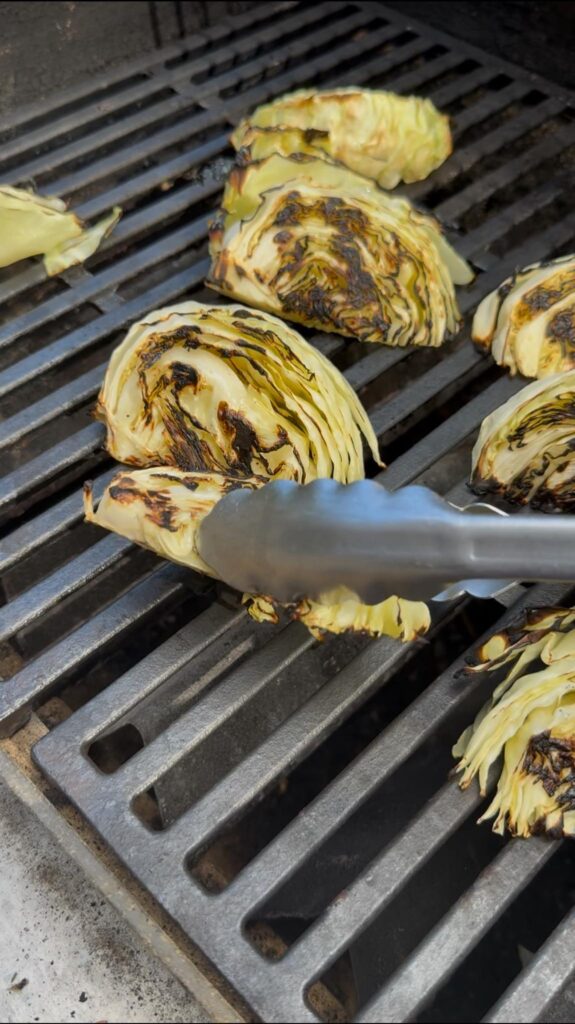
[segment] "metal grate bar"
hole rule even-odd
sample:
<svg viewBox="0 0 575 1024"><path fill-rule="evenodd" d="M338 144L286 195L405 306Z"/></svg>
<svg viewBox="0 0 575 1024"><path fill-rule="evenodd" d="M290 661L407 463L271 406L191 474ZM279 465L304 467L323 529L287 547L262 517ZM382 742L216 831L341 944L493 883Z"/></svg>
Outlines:
<svg viewBox="0 0 575 1024"><path fill-rule="evenodd" d="M362 61L362 65L354 69L354 83L360 85L374 77L381 77L416 57L423 56L429 48L429 44L417 37L416 38L396 44L395 48L385 53L376 53L375 57ZM385 29L381 32L372 32L366 42L370 49L374 49L389 40L395 42L394 38L397 34L397 27ZM333 87L348 83L349 73L339 71L336 67L333 73L327 76L326 83ZM248 94L243 95L242 109L249 109L252 103L251 98L245 106L246 98L257 91L252 89ZM330 66L326 59L325 63L315 65L314 70L329 70ZM344 61L351 49L346 46L345 53L340 56ZM285 81L291 81L289 73L284 76ZM272 96L271 91L266 90L265 96Z"/></svg>
<svg viewBox="0 0 575 1024"><path fill-rule="evenodd" d="M527 194L502 210L498 210L493 216L483 222L476 230L469 232L458 247L458 251L469 259L480 258L482 250L504 235L506 230L516 227L533 216L535 211L542 211L563 193L563 186L557 182L545 182L541 187Z"/></svg>
<svg viewBox="0 0 575 1024"><path fill-rule="evenodd" d="M42 700L47 699L54 687L62 682L96 654L100 656L113 641L122 640L126 634L143 625L152 614L159 613L172 602L182 598L186 592L185 580L189 580L189 573L170 565L160 568L85 624L22 669L0 686L0 736L9 735L29 717L30 710Z"/></svg>
<svg viewBox="0 0 575 1024"><path fill-rule="evenodd" d="M503 377L490 386L447 420L417 443L407 452L391 464L379 479L391 490L408 484L440 458L453 449L479 426L485 417L514 394L524 385L522 380Z"/></svg>
<svg viewBox="0 0 575 1024"><path fill-rule="evenodd" d="M429 51L424 51L422 55L425 61L409 71L401 73L401 66L398 70L399 74L393 77L393 91L399 93L408 93L416 91L427 91L433 88L433 82L442 75L456 67L461 61L460 56L450 51L433 56L429 56ZM361 76L358 83L373 82L374 88L381 74L381 58L376 58L372 61L363 63L358 71ZM459 90L463 89L463 84L459 78L457 84ZM343 82L345 78L345 73L339 77ZM416 57L419 53L419 48L415 53ZM468 78L464 85L468 86Z"/></svg>
<svg viewBox="0 0 575 1024"><path fill-rule="evenodd" d="M151 786L158 778L235 716L248 702L257 701L278 678L286 668L312 647L313 639L307 630L296 623L290 625L251 658L248 666L241 666L227 677L198 704L185 713L147 746L119 769L114 779L114 786L133 796Z"/></svg>
<svg viewBox="0 0 575 1024"><path fill-rule="evenodd" d="M90 134L90 148L95 154L118 141L128 143L131 136L144 129L157 132L156 139L162 139L167 146L172 136L167 129L160 133L159 126L172 115L190 108L190 98L176 94L170 98L139 111L124 120L116 121ZM14 168L9 173L13 180L21 181L33 178L40 181L84 156L86 141L83 136L57 150L44 154ZM179 140L181 127L187 128L188 132L198 132L214 124L214 117L201 111L179 120L175 140ZM84 184L97 178L86 177Z"/></svg>
<svg viewBox="0 0 575 1024"><path fill-rule="evenodd" d="M397 27L386 24L384 19L375 15L370 19L362 8L357 8L340 21L328 16L334 12L328 1L323 7L315 5L306 9L316 22L321 25L322 36L321 43L329 43L339 38L349 37L353 31L370 24L374 31L367 43L368 48L377 43L382 43L398 35ZM215 95L221 96L229 88L236 90L244 81L248 81L260 73L270 74L269 55L264 55L243 66L211 77L206 81L195 85L194 92L196 96ZM313 33L304 38L300 32L300 37L286 45L276 45L274 52L274 66L279 66L289 58L305 56L316 49L318 40ZM347 51L347 43L339 52L342 57ZM314 61L314 68L323 58ZM326 26L325 20L326 16L330 19ZM296 29L300 19L296 17ZM334 66L328 61L326 67Z"/></svg>
<svg viewBox="0 0 575 1024"><path fill-rule="evenodd" d="M24 559L69 529L83 517L82 505L78 493L74 493L35 517L32 521L25 523L0 540L0 572L4 573L19 561ZM117 470L115 468L94 479L94 494L97 500L103 489Z"/></svg>
<svg viewBox="0 0 575 1024"><path fill-rule="evenodd" d="M527 95L529 91L527 84L519 81L515 81L504 87L487 98L483 98L480 104L476 104L461 112L456 118L455 143L457 148L459 138L472 127L488 121L494 114L504 111L513 103Z"/></svg>
<svg viewBox="0 0 575 1024"><path fill-rule="evenodd" d="M461 346L448 360L439 363L426 373L412 382L406 394L402 393L391 399L385 399L369 409L370 419L378 437L385 435L435 397L460 381L462 383L470 379L473 372L484 364L484 357L468 344Z"/></svg>
<svg viewBox="0 0 575 1024"><path fill-rule="evenodd" d="M452 81L433 91L433 101L442 111L451 104L465 96L472 94L475 90L488 83L496 77L494 69L491 64L481 65L468 73L459 75ZM478 104L474 104L468 110L475 110ZM480 108L485 100L481 99L479 104ZM465 117L465 111L461 111L461 116ZM461 60L461 54L457 55Z"/></svg>
<svg viewBox="0 0 575 1024"><path fill-rule="evenodd" d="M448 185L463 173L467 173L483 159L495 153L507 145L520 139L529 132L559 113L563 106L557 99L550 98L532 108L527 108L523 113L484 135L482 138L455 152L448 162L442 166L428 178L410 187L409 192L410 198L418 201L435 188Z"/></svg>
<svg viewBox="0 0 575 1024"><path fill-rule="evenodd" d="M335 65L330 53L314 59L313 72L308 68L301 66L282 74L268 83L262 83L233 98L221 102L226 113L234 122L244 112L274 96L300 86L313 84L322 73L330 71ZM378 73L381 74L398 66L409 56L422 52L426 47L425 42L416 40L388 54L383 54L378 65ZM338 50L336 65L357 55L356 44L352 41ZM372 31L367 45L371 46L389 37L389 29L384 29L381 34ZM361 84L366 80L362 74L361 68L354 69L353 77L355 82ZM335 81L336 85L341 77Z"/></svg>
<svg viewBox="0 0 575 1024"><path fill-rule="evenodd" d="M301 991L321 974L331 962L349 946L355 935L366 929L435 852L478 806L480 798L476 790L469 790L461 794L454 792L453 783L447 783L418 814L410 825L385 849L383 853L347 891L344 898L333 903L317 923L313 925L301 941L287 953L285 963L290 975L290 982Z"/></svg>
<svg viewBox="0 0 575 1024"><path fill-rule="evenodd" d="M243 911L247 913L248 905L261 904L310 854L337 827L412 755L471 695L482 688L483 681L477 678L469 680L465 687L454 685L454 676L464 665L470 652L466 652L421 695L340 777L321 797L298 817L253 864L250 881L238 884L238 898L244 901ZM336 903L308 932L306 937L289 952L290 971L300 977L301 986L319 975L370 921L397 888L398 883L389 876L389 892L385 880L389 868L388 851L384 852L347 891L348 899L342 904ZM440 806L449 801L446 793L450 790L453 807L447 814L456 815L460 802L465 806L460 821L467 816L477 801L470 795L464 800L451 784L439 798ZM523 597L502 619L497 628L519 613L520 609L538 602L532 593ZM404 848L408 867L417 856L420 845L418 840L409 856ZM452 830L447 828L437 830L442 842ZM366 921L365 902L368 890L370 912ZM565 593L565 589L555 588L554 594ZM267 884L264 888L259 880L266 877ZM547 592L542 588L538 588L539 595ZM359 902L354 899L359 889ZM201 836L205 841L206 833L202 830Z"/></svg>
<svg viewBox="0 0 575 1024"><path fill-rule="evenodd" d="M542 839L531 839L529 843L516 842L509 845L459 900L453 909L429 936L404 968L400 970L383 991L357 1019L361 1022L402 1021L411 1019L442 982L456 967L521 891L556 851L556 847Z"/></svg>
<svg viewBox="0 0 575 1024"><path fill-rule="evenodd" d="M555 930L531 963L521 974L515 983L491 1012L483 1018L485 1024L530 1024L534 1021L549 1019L544 1016L556 994L560 992L572 976L575 962L575 912L572 911Z"/></svg>
<svg viewBox="0 0 575 1024"><path fill-rule="evenodd" d="M0 347L6 347L19 339L22 335L47 324L68 311L71 298L77 307L84 303L92 301L104 292L121 285L131 278L163 261L168 254L177 255L204 236L207 228L207 217L201 217L155 242L138 250L133 254L97 274L90 275L72 288L72 297L69 292L61 294L34 308L13 321L12 327L3 331L0 341Z"/></svg>
<svg viewBox="0 0 575 1024"><path fill-rule="evenodd" d="M151 836L130 816L120 819L116 802L113 815L106 813L104 804L89 799L90 788L100 789L102 784L93 769L82 777L82 794L109 840L115 842L129 834L131 861L138 873L143 872L148 885L167 871L172 875L185 854L201 846L233 816L252 803L282 773L318 744L359 702L358 687L362 692L362 700L381 679L384 661L378 649L385 646L403 656L406 649L386 639L372 644L298 712L290 717L272 736L244 761L241 770L228 775L203 799L176 821L162 837L162 862L159 876L157 856L145 855L150 843L157 845L158 835ZM391 746L378 749L378 763L390 772L391 753L395 750L396 766L434 730L433 725L450 714L453 707L452 677L454 669L463 664L463 657L383 734L382 741ZM62 747L54 743L53 734L41 741L36 750L41 767L53 778L59 776L58 764L63 752L77 749L80 737L96 735L96 721L104 731L111 723L108 717L95 714L100 697L60 726L59 734L65 741ZM302 1020L313 1019L302 1015L305 1008L300 999L299 990L281 977L276 977L273 988L259 993L259 1004L268 1019L278 1021L277 1006L278 991L282 992L281 1005L287 1019ZM169 898L169 911L189 928L194 916L193 904L204 905L205 899L198 890L191 891L186 881L187 900L172 887ZM359 759L342 777L354 777L353 790L343 789L344 798L349 800L351 812L365 796L365 784L382 782L381 768L368 779ZM338 812L329 819L333 829L341 822L345 809L336 792L339 780L319 799L325 799L334 793ZM122 701L117 689L102 695L116 720L122 709ZM566 588L539 588L530 595L532 601L557 598ZM296 827L294 822L275 842L273 864L281 865L277 847L288 830ZM265 852L259 859L257 901L263 900L261 865ZM311 835L305 826L305 810L296 819L306 837ZM291 872L295 867L294 848L289 844ZM124 797L127 806L133 791L131 787ZM471 680L470 688L479 688L480 681ZM149 775L142 779L142 788L151 781ZM284 959L287 964L299 946ZM229 917L225 915L226 928L229 935ZM459 692L459 701L469 695ZM262 972L271 965L259 965ZM307 724L302 734L302 719Z"/></svg>
<svg viewBox="0 0 575 1024"><path fill-rule="evenodd" d="M193 48L191 52L204 50L208 33L205 29L187 40L186 45L180 44L148 57L149 63L145 80L132 88L125 89L106 98L106 114L117 113L121 108L147 98L163 88L169 87L175 78L209 70L217 54L216 49L207 56L202 56L185 64L180 76L163 66L170 58L177 57L186 52L186 46ZM93 102L77 111L59 117L49 101L47 109L53 111L54 116L41 128L27 132L23 137L3 144L2 159L14 158L23 151L32 150L91 121L96 121L102 116L101 101L98 97ZM258 21L265 20L275 11L282 12L278 5L269 6L264 10L251 12L251 19L244 16L243 24L250 27L247 46L253 48L269 39L269 31L256 29ZM305 14L300 6L293 17L288 20L288 29L303 15L305 21ZM63 98L66 104L75 97L73 87ZM85 93L95 91L96 80ZM128 72L127 79L131 77L127 66L122 77ZM239 41L240 51L247 43ZM285 28L285 20L280 27Z"/></svg>
<svg viewBox="0 0 575 1024"><path fill-rule="evenodd" d="M6 303L18 295L40 283L46 279L46 275L42 263L33 263L24 270L19 272L15 272L9 279L0 284L0 303Z"/></svg>
<svg viewBox="0 0 575 1024"><path fill-rule="evenodd" d="M3 492L0 496L0 517L5 516L12 505L16 505L32 490L38 490L52 478L68 469L73 469L84 459L88 459L102 443L102 429L100 424L94 423L68 438L53 447L2 478L2 488Z"/></svg>
<svg viewBox="0 0 575 1024"><path fill-rule="evenodd" d="M18 443L29 434L77 406L93 397L100 388L108 362L105 362L48 395L34 404L33 409L25 408L0 424L0 451Z"/></svg>
<svg viewBox="0 0 575 1024"><path fill-rule="evenodd" d="M12 601L0 614L0 641L7 639L45 614L60 601L71 595L81 587L115 564L133 545L125 539L118 536L108 536L58 570L46 577L30 591L24 593Z"/></svg>
<svg viewBox="0 0 575 1024"><path fill-rule="evenodd" d="M366 356L343 372L345 378L354 389L359 390L375 380L383 373L391 368L406 357L405 351L398 348L394 349L386 349L378 346L375 351Z"/></svg>
<svg viewBox="0 0 575 1024"><path fill-rule="evenodd" d="M520 176L561 154L566 148L575 142L575 126L570 126L561 132L551 135L509 162L480 178L437 207L436 214L450 223L454 223L466 212L484 202L493 195L512 183Z"/></svg>
<svg viewBox="0 0 575 1024"><path fill-rule="evenodd" d="M51 371L74 356L87 350L114 332L127 327L133 320L141 317L147 310L158 307L173 300L202 281L208 270L208 260L202 260L183 271L177 272L161 283L99 318L94 322L76 329L15 364L0 372L0 398L32 380L39 374Z"/></svg>

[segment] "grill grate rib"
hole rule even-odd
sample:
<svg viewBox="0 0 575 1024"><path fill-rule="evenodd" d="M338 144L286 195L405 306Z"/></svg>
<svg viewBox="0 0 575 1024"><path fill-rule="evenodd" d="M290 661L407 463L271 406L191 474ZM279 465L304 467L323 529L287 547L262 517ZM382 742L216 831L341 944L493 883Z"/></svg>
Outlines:
<svg viewBox="0 0 575 1024"><path fill-rule="evenodd" d="M0 444L4 457L0 490L0 569L6 602L0 609L0 658L10 653L12 669L0 688L0 733L9 736L56 693L72 713L35 746L35 760L263 1020L414 1020L427 1012L435 992L455 985L457 968L558 848L541 842L498 844L467 828L480 798L430 774L418 808L407 820L395 808L403 784L432 755L443 756L485 697L481 678L465 684L453 678L487 622L502 624L530 605L567 600L565 587L514 588L495 606L469 600L437 608L428 641L403 646L395 641L333 638L318 646L299 624L258 627L240 608L223 606L212 584L82 524L80 484L93 475L97 496L114 471L103 449L104 428L88 418L109 353L129 324L148 310L184 297L219 299L204 290L207 225L233 154L227 140L230 125L255 105L295 87L357 84L428 95L452 116L455 154L426 181L399 189L447 223L452 241L480 270L476 282L459 293L466 324L460 336L439 352L378 349L316 334L309 340L336 363L364 399L390 468L379 477L391 489L422 480L463 504L471 446L482 418L520 388L469 345L469 319L478 300L518 266L572 247L574 221L568 205L573 183L572 98L562 90L374 3L265 4L19 113L1 129L0 177L64 195L88 220L121 203L124 219L87 266L47 282L39 260L0 272ZM398 967L383 944L374 980L346 996L342 963L357 966L392 921L396 904L432 876L432 864L454 842L473 862L475 846L483 843L474 877L452 907L440 893L423 938L407 918L410 952ZM506 992L494 987L490 1021L541 1017L572 972L570 903L562 921ZM234 832L266 799L271 810L289 798L294 772L303 780L308 759L327 775L235 868ZM334 876L329 851L354 840L349 825L379 807L388 829L369 865L348 848ZM217 895L201 887L191 865L222 841L224 871ZM323 908L297 920L297 886L321 875L327 862ZM142 738L141 748L99 761L127 727ZM263 951L249 926L261 919L280 944ZM430 684L420 667L430 648L441 667ZM366 740L361 731L365 708L378 718ZM393 706L394 684L407 687L409 702ZM454 659L449 630L458 631L461 656ZM454 999L466 1014L466 994L454 986Z"/></svg>

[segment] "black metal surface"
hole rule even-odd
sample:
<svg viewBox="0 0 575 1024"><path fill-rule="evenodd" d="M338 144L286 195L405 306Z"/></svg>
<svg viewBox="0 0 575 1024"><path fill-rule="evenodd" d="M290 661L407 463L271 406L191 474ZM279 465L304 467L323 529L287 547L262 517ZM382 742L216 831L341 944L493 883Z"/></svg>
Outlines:
<svg viewBox="0 0 575 1024"><path fill-rule="evenodd" d="M0 729L9 735L54 693L73 714L36 747L39 763L264 1020L438 1020L446 1001L468 1020L540 1018L570 973L568 961L553 957L553 932L572 905L561 882L535 887L548 859L568 856L541 841L507 845L470 823L479 801L474 791L462 796L447 779L450 745L484 699L481 680L465 686L453 679L468 646L503 613L503 608L470 600L437 611L429 642L402 646L394 641L335 638L317 646L299 624L261 629L236 608L223 607L209 584L82 523L80 484L89 475L102 488L113 469L90 411L109 353L133 318L182 297L202 297L206 265L205 230L232 155L226 141L231 123L257 102L299 85L360 84L426 94L452 115L456 153L426 181L403 190L445 220L456 245L480 271L474 284L459 293L467 324L441 351L388 351L315 334L310 340L338 364L365 401L390 468L381 477L389 488L422 481L454 500L464 500L470 450L482 417L520 388L479 355L469 343L469 319L478 300L517 265L569 249L574 227L570 204L575 131L566 92L410 22L376 3L266 4L129 65L20 114L1 145L0 179L18 183L32 176L40 189L65 195L88 218L123 202L124 219L88 266L47 282L38 261L0 272L0 446L2 453L0 569L6 602L0 610ZM497 965L479 994L460 980L471 965L482 975L486 940L511 915ZM545 979L531 1016L529 996L537 967L521 972L515 945L540 947ZM533 917L543 922L536 937L525 938L514 909L533 878ZM506 598L512 616L522 605L562 599L564 592L518 588Z"/></svg>

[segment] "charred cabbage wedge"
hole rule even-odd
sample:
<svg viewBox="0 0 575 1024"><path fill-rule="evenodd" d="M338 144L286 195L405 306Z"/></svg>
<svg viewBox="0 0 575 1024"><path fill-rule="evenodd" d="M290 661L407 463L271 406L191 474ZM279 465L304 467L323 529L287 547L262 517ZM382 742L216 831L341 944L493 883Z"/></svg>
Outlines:
<svg viewBox="0 0 575 1024"><path fill-rule="evenodd" d="M87 520L107 529L118 533L166 558L212 577L212 571L199 555L196 546L196 535L203 520L213 508L217 501L231 490L238 487L256 487L258 482L248 479L241 480L220 473L204 472L190 472L172 467L153 467L132 471L120 471L106 488L95 511L91 483L84 486L84 509Z"/></svg>
<svg viewBox="0 0 575 1024"><path fill-rule="evenodd" d="M207 283L221 292L303 324L367 341L395 345L440 346L448 332L456 331L460 319L453 285L469 283L474 273L444 239L436 220L415 210L406 200L388 195L366 179L332 163L311 157L293 158L273 155L258 163L232 169L226 186L220 213L212 225L210 235L211 268Z"/></svg>
<svg viewBox="0 0 575 1024"><path fill-rule="evenodd" d="M299 142L297 151L321 151L353 170L377 181L381 187L392 188L401 181L412 182L425 178L449 156L453 148L448 118L437 110L430 100L413 96L404 97L390 92L351 88L327 91L301 90L284 96L273 102L261 106L239 124L232 136L232 142L236 150L253 142L252 129L299 129L303 136L303 145ZM286 152L290 144L285 138L272 144L284 147L279 152ZM260 152L265 156L265 138L260 136Z"/></svg>
<svg viewBox="0 0 575 1024"><path fill-rule="evenodd" d="M530 612L523 623L495 635L478 651L477 662L467 671L488 673L503 670L504 677L472 726L465 731L454 749L454 756L460 759L456 770L462 774L460 785L465 789L477 775L482 795L486 793L491 768L502 758L501 770L493 799L479 821L495 818L493 829L502 835L506 827L513 835L524 837L543 832L555 837L575 834L575 609L550 608Z"/></svg>
<svg viewBox="0 0 575 1024"><path fill-rule="evenodd" d="M472 335L474 342L482 349L490 351L495 362L509 369L512 376L519 372L527 377L539 378L575 368L575 254L550 261L538 263L527 267L505 280L500 287L488 295L479 305L473 320Z"/></svg>
<svg viewBox="0 0 575 1024"><path fill-rule="evenodd" d="M99 399L98 414L107 425L109 450L117 459L145 469L122 470L109 486L95 511L89 487L86 493L86 518L172 559L200 571L208 571L195 549L195 535L201 520L232 486L262 486L267 480L280 477L305 482L324 475L347 483L364 477L362 438L366 439L375 459L379 461L376 439L363 407L339 371L290 328L274 317L238 306L213 307L191 302L153 313L134 326L112 356ZM408 640L425 631L431 622L426 604L392 598L378 606L366 606L344 594L341 603L300 602L287 608L289 616L302 620L317 637L326 632L363 631L377 635L382 633ZM257 621L278 619L278 606L267 597L246 595L248 610Z"/></svg>
<svg viewBox="0 0 575 1024"><path fill-rule="evenodd" d="M108 428L107 448L117 460L140 466L171 464L183 469L219 472L242 478L251 475L263 480L281 477L304 483L319 476L332 477L344 483L364 478L363 437L379 463L377 440L363 406L340 372L294 330L274 317L239 306L209 306L195 302L183 302L176 307L155 311L131 328L123 342L113 351L96 411Z"/></svg>
<svg viewBox="0 0 575 1024"><path fill-rule="evenodd" d="M67 210L66 205L62 200L52 197L43 197L21 189L0 185L0 267L4 267L23 259L43 254L46 272L50 276L61 272L71 266L83 262L96 251L101 242L115 226L121 215L121 209L117 207L94 226L88 227L72 212Z"/></svg>
<svg viewBox="0 0 575 1024"><path fill-rule="evenodd" d="M196 545L197 532L204 518L213 508L216 502L233 488L262 486L261 479L231 477L217 472L190 472L169 466L120 471L107 487L95 510L91 484L85 485L84 504L86 520L116 532L164 557L197 571L213 576L213 572L199 555ZM342 601L334 604L306 601L286 606L285 610L290 618L300 620L317 639L328 633L360 632L375 636L387 635L407 641L426 632L430 623L429 610L424 603L391 598L375 606L367 606L348 594L342 594ZM281 607L267 596L244 595L244 602L250 615L258 622L279 622Z"/></svg>
<svg viewBox="0 0 575 1024"><path fill-rule="evenodd" d="M479 495L494 493L513 503L526 504L544 511L561 510L575 512L575 369L528 385L484 420L472 456L471 488Z"/></svg>

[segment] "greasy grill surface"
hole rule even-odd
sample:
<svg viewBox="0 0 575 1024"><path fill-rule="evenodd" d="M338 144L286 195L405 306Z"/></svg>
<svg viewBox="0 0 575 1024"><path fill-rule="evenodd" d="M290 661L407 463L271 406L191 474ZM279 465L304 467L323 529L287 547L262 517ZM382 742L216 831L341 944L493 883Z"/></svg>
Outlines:
<svg viewBox="0 0 575 1024"><path fill-rule="evenodd" d="M64 195L84 217L95 217L120 202L126 211L119 226L88 266L47 281L39 261L0 272L1 518L0 565L5 601L0 613L0 719L3 736L15 731L34 707L48 724L66 717L36 748L38 762L260 1016L267 1020L531 1020L543 1013L572 970L564 943L570 934L569 846L538 841L506 844L473 824L480 801L474 789L462 796L447 778L450 746L485 698L484 684L454 679L480 632L526 605L568 598L561 588L513 591L510 610L469 600L435 610L431 641L402 647L394 641L334 638L318 646L298 624L259 628L198 578L81 523L80 483L90 475L98 495L113 470L90 412L109 353L133 318L182 297L205 297L206 225L229 164L228 128L255 104L300 85L360 84L428 95L452 117L456 153L427 180L404 190L446 222L453 241L480 272L460 298L467 322L460 336L439 352L376 349L317 334L310 339L338 364L366 403L389 467L383 478L390 488L421 480L463 502L470 449L481 418L520 387L482 358L469 343L469 319L478 300L517 265L570 250L575 219L570 211L575 128L568 95L426 29L377 4L329 3L268 3L18 115L11 127L0 125L0 179ZM538 954L524 971L519 948Z"/></svg>

